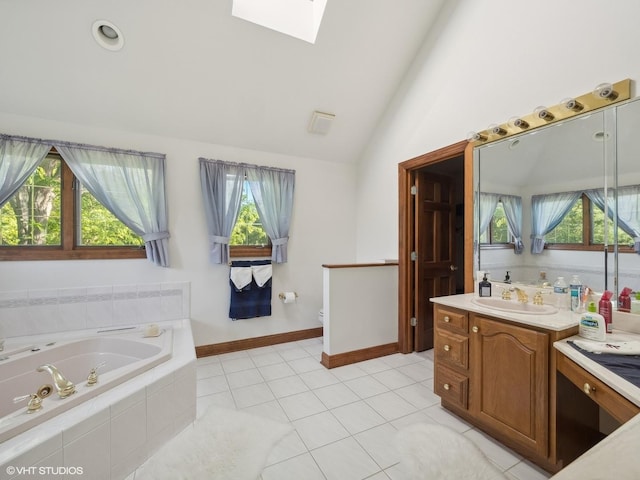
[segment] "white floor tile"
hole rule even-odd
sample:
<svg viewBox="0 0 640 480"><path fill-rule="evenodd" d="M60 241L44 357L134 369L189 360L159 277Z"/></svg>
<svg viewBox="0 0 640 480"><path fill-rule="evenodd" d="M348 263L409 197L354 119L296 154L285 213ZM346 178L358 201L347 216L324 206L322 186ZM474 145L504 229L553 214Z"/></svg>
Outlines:
<svg viewBox="0 0 640 480"><path fill-rule="evenodd" d="M289 420L286 414L277 400L274 400L248 407L242 410L264 418L268 418L281 423L287 423Z"/></svg>
<svg viewBox="0 0 640 480"><path fill-rule="evenodd" d="M395 389L403 387L415 383L414 380L395 369L391 369L373 374L372 376L390 389Z"/></svg>
<svg viewBox="0 0 640 480"><path fill-rule="evenodd" d="M280 404L290 420L292 421L327 410L324 404L310 391L293 395L279 399Z"/></svg>
<svg viewBox="0 0 640 480"><path fill-rule="evenodd" d="M309 353L301 347L297 347L289 349L279 352L279 354L287 361L295 360L301 358L308 357Z"/></svg>
<svg viewBox="0 0 640 480"><path fill-rule="evenodd" d="M364 399L376 395L387 392L390 389L371 376L364 376L343 382L360 397Z"/></svg>
<svg viewBox="0 0 640 480"><path fill-rule="evenodd" d="M335 384L341 381L327 369L321 369L303 373L299 375L301 379L305 382L310 389L315 389L330 385Z"/></svg>
<svg viewBox="0 0 640 480"><path fill-rule="evenodd" d="M258 367L263 367L263 366L276 364L285 362L284 360L278 353L274 351L275 352L266 353L254 356L251 357L254 363Z"/></svg>
<svg viewBox="0 0 640 480"><path fill-rule="evenodd" d="M272 465L298 456L303 454L308 453L308 449L296 431L293 431L284 438L277 444L269 455L266 465Z"/></svg>
<svg viewBox="0 0 640 480"><path fill-rule="evenodd" d="M261 480L326 480L319 467L316 462L309 453L306 453L276 464L266 467L262 473Z"/></svg>
<svg viewBox="0 0 640 480"><path fill-rule="evenodd" d="M229 387L226 376L221 375L219 376L206 378L197 380L197 396L204 396L229 390Z"/></svg>
<svg viewBox="0 0 640 480"><path fill-rule="evenodd" d="M416 407L409 403L394 392L387 392L367 399L364 401L386 419L384 420L390 421L407 415L417 411Z"/></svg>
<svg viewBox="0 0 640 480"><path fill-rule="evenodd" d="M375 373L393 368L391 366L384 362L379 358L376 358L357 363L358 367L365 371L366 373L370 374Z"/></svg>
<svg viewBox="0 0 640 480"><path fill-rule="evenodd" d="M242 409L270 401L275 399L274 395L266 384L263 383L240 388L232 390L232 394L238 409Z"/></svg>
<svg viewBox="0 0 640 480"><path fill-rule="evenodd" d="M358 442L382 469L392 466L400 461L400 456L395 446L395 437L397 430L389 423L383 424L353 436Z"/></svg>
<svg viewBox="0 0 640 480"><path fill-rule="evenodd" d="M548 479L553 475L536 466L527 461L522 461L517 464L508 470L506 473L519 480L544 480Z"/></svg>
<svg viewBox="0 0 640 480"><path fill-rule="evenodd" d="M326 411L321 413L309 416L292 422L296 430L309 450L312 450L336 441L350 436L350 434L334 416L330 412Z"/></svg>
<svg viewBox="0 0 640 480"><path fill-rule="evenodd" d="M275 364L259 367L258 369L265 380L268 381L293 375L295 375L295 371L286 363L281 363Z"/></svg>
<svg viewBox="0 0 640 480"><path fill-rule="evenodd" d="M379 358L384 362L394 368L412 364L424 360L420 357L412 353L408 354L397 353L395 354L389 355Z"/></svg>
<svg viewBox="0 0 640 480"><path fill-rule="evenodd" d="M201 365L199 364L197 368L197 378L199 379L217 376L224 374L222 367L219 361L207 363Z"/></svg>
<svg viewBox="0 0 640 480"><path fill-rule="evenodd" d="M295 372L299 374L316 370L321 370L326 368L314 357L302 357L304 358L295 359L288 362L291 367Z"/></svg>
<svg viewBox="0 0 640 480"><path fill-rule="evenodd" d="M344 439L317 449L311 452L312 456L316 461L327 480L344 480L348 479L353 480L364 479L380 471L379 467L375 462L357 442L351 437Z"/></svg>
<svg viewBox="0 0 640 480"><path fill-rule="evenodd" d="M343 384L339 383L340 384L331 385L314 390L315 395L319 398L328 409L330 409L358 401L361 400L353 391Z"/></svg>
<svg viewBox="0 0 640 480"><path fill-rule="evenodd" d="M423 410L431 419L440 424L450 427L460 433L464 433L472 428L471 425L457 416L445 409L441 405L437 404Z"/></svg>
<svg viewBox="0 0 640 480"><path fill-rule="evenodd" d="M280 398L304 392L309 390L306 384L297 376L290 376L266 382L276 398Z"/></svg>
<svg viewBox="0 0 640 480"><path fill-rule="evenodd" d="M331 371L339 380L344 381L364 376L368 374L356 364L347 365L331 369Z"/></svg>
<svg viewBox="0 0 640 480"><path fill-rule="evenodd" d="M371 407L363 401L359 401L338 408L332 409L332 412L347 430L353 435L385 423L385 419Z"/></svg>
<svg viewBox="0 0 640 480"><path fill-rule="evenodd" d="M428 388L421 384L414 384L397 389L395 392L404 399L419 409L426 408L440 403L440 398Z"/></svg>
<svg viewBox="0 0 640 480"><path fill-rule="evenodd" d="M433 363L429 360L424 360L419 362L397 368L397 370L406 375L412 379L417 382L421 382L433 378L434 374L434 367Z"/></svg>
<svg viewBox="0 0 640 480"><path fill-rule="evenodd" d="M256 367L252 360L248 357L237 358L226 360L222 360L221 363L225 373L228 374L244 370L251 369Z"/></svg>
<svg viewBox="0 0 640 480"><path fill-rule="evenodd" d="M510 449L508 449L492 438L485 434L475 429L471 429L463 434L483 451L485 455L503 471L508 470L523 459Z"/></svg>
<svg viewBox="0 0 640 480"><path fill-rule="evenodd" d="M256 384L265 382L262 376L256 368L253 368L248 370L244 370L228 374L227 379L229 386L232 389Z"/></svg>

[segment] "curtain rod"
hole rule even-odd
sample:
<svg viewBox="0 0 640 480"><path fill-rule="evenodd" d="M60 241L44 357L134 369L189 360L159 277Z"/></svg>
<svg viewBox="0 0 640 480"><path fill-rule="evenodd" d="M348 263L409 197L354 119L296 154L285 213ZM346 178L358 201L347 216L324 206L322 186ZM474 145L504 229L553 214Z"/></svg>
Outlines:
<svg viewBox="0 0 640 480"><path fill-rule="evenodd" d="M153 157L161 159L165 159L166 155L162 153L150 152L145 152L128 149L122 149L110 147L105 147L87 144L57 140L45 139L30 137L4 134L0 133L0 140L16 140L30 143L48 145L53 147L58 146L74 148L80 148L86 150L91 150L109 152L123 154L149 157Z"/></svg>
<svg viewBox="0 0 640 480"><path fill-rule="evenodd" d="M214 159L208 159L203 157L199 157L199 161L204 162L211 163L248 168L260 169L295 174L295 170L282 168L265 166L245 163L232 162Z"/></svg>

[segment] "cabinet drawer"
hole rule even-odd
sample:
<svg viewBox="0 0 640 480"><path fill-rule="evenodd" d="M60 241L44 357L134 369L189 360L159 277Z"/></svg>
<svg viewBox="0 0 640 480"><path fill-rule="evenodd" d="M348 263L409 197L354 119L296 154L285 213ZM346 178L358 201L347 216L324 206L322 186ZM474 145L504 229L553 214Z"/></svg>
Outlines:
<svg viewBox="0 0 640 480"><path fill-rule="evenodd" d="M467 336L464 336L442 330L436 330L434 346L434 351L437 361L467 370L469 366L469 340Z"/></svg>
<svg viewBox="0 0 640 480"><path fill-rule="evenodd" d="M598 379L561 353L557 351L557 370L561 373L595 402L603 408L617 420L622 423L624 423L640 412L640 408L625 398L603 382Z"/></svg>
<svg viewBox="0 0 640 480"><path fill-rule="evenodd" d="M439 364L436 368L434 378L434 392L441 397L443 401L449 402L464 409L468 409L468 379L467 377Z"/></svg>
<svg viewBox="0 0 640 480"><path fill-rule="evenodd" d="M438 306L435 315L435 324L436 328L443 328L452 331L457 331L461 333L468 333L468 312L446 307Z"/></svg>

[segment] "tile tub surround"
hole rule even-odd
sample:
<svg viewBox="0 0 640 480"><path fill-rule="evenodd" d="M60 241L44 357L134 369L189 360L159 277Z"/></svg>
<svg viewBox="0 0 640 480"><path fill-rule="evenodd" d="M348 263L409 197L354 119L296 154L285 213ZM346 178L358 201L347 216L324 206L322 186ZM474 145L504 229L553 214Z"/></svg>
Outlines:
<svg viewBox="0 0 640 480"><path fill-rule="evenodd" d="M0 330L5 338L30 335L98 328L104 328L135 324L154 323L189 318L190 286L188 282L170 282L164 283L126 285L94 286L75 288L8 291L0 291Z"/></svg>
<svg viewBox="0 0 640 480"><path fill-rule="evenodd" d="M8 473L7 467L17 467L83 468L83 478L100 479L124 479L159 448L195 419L196 409L196 360L191 328L189 320L177 320L169 322L158 322L161 328L173 328L173 353L170 359L98 396L0 444L0 480L26 478L13 469L13 476ZM43 403L46 409L46 398Z"/></svg>
<svg viewBox="0 0 640 480"><path fill-rule="evenodd" d="M273 449L260 480L316 479L321 480L408 480L403 474L393 442L394 434L404 426L420 422L439 423L453 428L475 443L510 480L544 480L551 476L441 407L440 398L433 393L433 351L408 354L394 354L331 369L324 368L320 363L323 345L321 337L198 359L198 415L204 413L211 404L242 410L282 422L290 422L295 430ZM127 480L136 480L132 474Z"/></svg>

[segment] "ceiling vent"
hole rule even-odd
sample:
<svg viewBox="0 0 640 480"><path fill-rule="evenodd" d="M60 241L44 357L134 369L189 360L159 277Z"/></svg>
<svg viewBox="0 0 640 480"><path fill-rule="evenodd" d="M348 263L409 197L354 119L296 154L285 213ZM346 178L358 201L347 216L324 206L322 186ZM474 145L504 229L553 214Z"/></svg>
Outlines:
<svg viewBox="0 0 640 480"><path fill-rule="evenodd" d="M310 133L326 135L329 131L332 123L335 118L334 114L320 112L315 110L312 114L308 129Z"/></svg>

